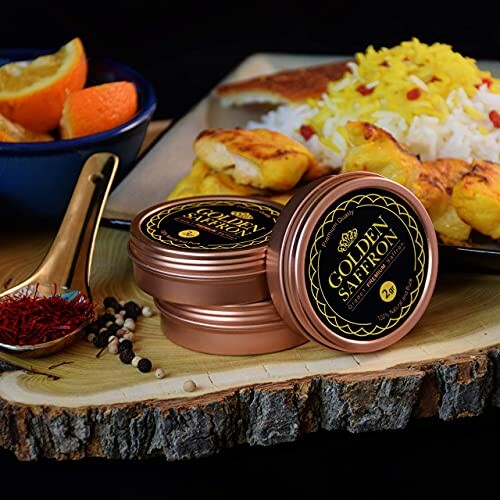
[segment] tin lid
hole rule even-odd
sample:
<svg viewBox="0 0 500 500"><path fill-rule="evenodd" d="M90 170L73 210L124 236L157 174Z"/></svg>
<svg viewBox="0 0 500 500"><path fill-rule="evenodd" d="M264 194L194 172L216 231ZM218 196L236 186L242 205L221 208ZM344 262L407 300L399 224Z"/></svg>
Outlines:
<svg viewBox="0 0 500 500"><path fill-rule="evenodd" d="M400 339L412 329L423 314L430 300L436 280L438 259L437 240L431 220L418 198L406 188L384 177L363 172L355 172L332 176L311 183L298 192L283 210L269 242L267 261L267 277L272 299L277 310L291 328L312 340L328 348L353 352L369 352L384 348Z"/></svg>
<svg viewBox="0 0 500 500"><path fill-rule="evenodd" d="M184 199L158 204L139 213L132 222L130 231L129 254L136 264L163 274L191 279L206 278L239 274L247 275L264 270L267 245L281 210L282 206L276 203L235 196L204 196Z"/></svg>

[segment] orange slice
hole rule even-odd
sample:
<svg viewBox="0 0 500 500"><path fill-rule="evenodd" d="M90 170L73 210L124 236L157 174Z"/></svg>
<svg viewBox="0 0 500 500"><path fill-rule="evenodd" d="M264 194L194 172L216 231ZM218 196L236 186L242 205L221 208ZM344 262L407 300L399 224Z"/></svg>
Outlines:
<svg viewBox="0 0 500 500"><path fill-rule="evenodd" d="M64 105L62 118L60 124L61 138L66 139L79 137L105 131L120 125L131 119L136 114L138 98L135 86L132 82L119 81L86 88L73 93L68 96Z"/></svg>
<svg viewBox="0 0 500 500"><path fill-rule="evenodd" d="M9 120L0 114L0 142L37 142L50 141L54 139L50 135L43 133L38 133L28 130L22 126Z"/></svg>
<svg viewBox="0 0 500 500"><path fill-rule="evenodd" d="M36 132L47 132L56 128L60 120L65 99L69 93L80 89L84 87L87 75L87 58L80 38L75 38L52 54L39 57L31 61L13 62L0 67L0 113L10 120Z"/></svg>

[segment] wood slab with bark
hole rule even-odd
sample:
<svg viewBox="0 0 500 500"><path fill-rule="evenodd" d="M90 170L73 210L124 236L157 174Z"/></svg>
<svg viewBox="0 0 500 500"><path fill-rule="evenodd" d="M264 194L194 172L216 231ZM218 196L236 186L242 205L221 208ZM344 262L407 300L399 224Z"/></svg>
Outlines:
<svg viewBox="0 0 500 500"><path fill-rule="evenodd" d="M107 295L152 306L156 315L138 320L135 350L138 355L151 358L154 368L162 366L168 376L158 381L153 373L143 374L108 353L96 359L97 349L83 339L63 352L41 359L22 359L10 354L0 353L0 447L10 450L21 460L33 460L43 457L78 459L95 456L116 459L133 459L162 455L168 460L202 457L239 444L270 445L296 440L307 433L319 430L360 432L404 428L412 418L436 416L444 420L481 414L488 406L500 406L500 276L465 273L441 274L429 308L415 329L394 346L376 354L354 355L330 351L310 342L298 348L275 354L241 357L224 357L191 352L168 341L161 332L159 318L151 298L136 286L127 252L128 232L103 227L98 234L90 284L97 304ZM7 282L11 286L30 274L42 259L50 244L52 233L4 234L0 251L0 286ZM197 390L191 393L183 391L183 383L188 379L196 381Z"/></svg>

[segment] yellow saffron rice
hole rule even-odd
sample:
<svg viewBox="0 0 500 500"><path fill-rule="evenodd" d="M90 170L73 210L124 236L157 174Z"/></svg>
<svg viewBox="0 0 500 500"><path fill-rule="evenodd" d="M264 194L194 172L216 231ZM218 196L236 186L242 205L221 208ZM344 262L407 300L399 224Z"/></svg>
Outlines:
<svg viewBox="0 0 500 500"><path fill-rule="evenodd" d="M349 120L359 120L373 123L387 130L425 160L445 156L469 159L474 157L492 161L500 161L500 129L496 128L489 118L491 110L500 110L500 80L477 66L475 60L455 52L450 45L439 43L428 45L415 38L393 47L376 49L370 45L364 53L357 53L348 73L339 81L331 82L323 99L298 106L283 106L265 115L259 123L249 123L250 128L263 126L286 133L305 144L325 163L340 165L348 147L345 123ZM317 134L305 142L298 132L302 124L309 124Z"/></svg>

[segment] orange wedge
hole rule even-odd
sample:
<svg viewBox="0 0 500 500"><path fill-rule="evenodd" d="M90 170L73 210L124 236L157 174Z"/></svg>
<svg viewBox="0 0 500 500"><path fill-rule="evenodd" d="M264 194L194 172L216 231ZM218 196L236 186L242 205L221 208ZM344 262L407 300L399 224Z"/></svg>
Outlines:
<svg viewBox="0 0 500 500"><path fill-rule="evenodd" d="M61 117L64 102L68 94L84 87L87 75L87 58L80 38L75 38L52 54L39 57L31 61L13 62L0 67L0 113L10 120L23 126L35 132L47 132L56 128Z"/></svg>
<svg viewBox="0 0 500 500"><path fill-rule="evenodd" d="M0 114L0 142L37 142L50 141L54 139L50 135L43 133L39 133L28 130L22 126L9 120Z"/></svg>
<svg viewBox="0 0 500 500"><path fill-rule="evenodd" d="M119 81L86 88L68 95L64 105L60 126L61 138L66 139L84 136L108 130L124 123L132 118L137 110L138 99L135 86L132 82Z"/></svg>

